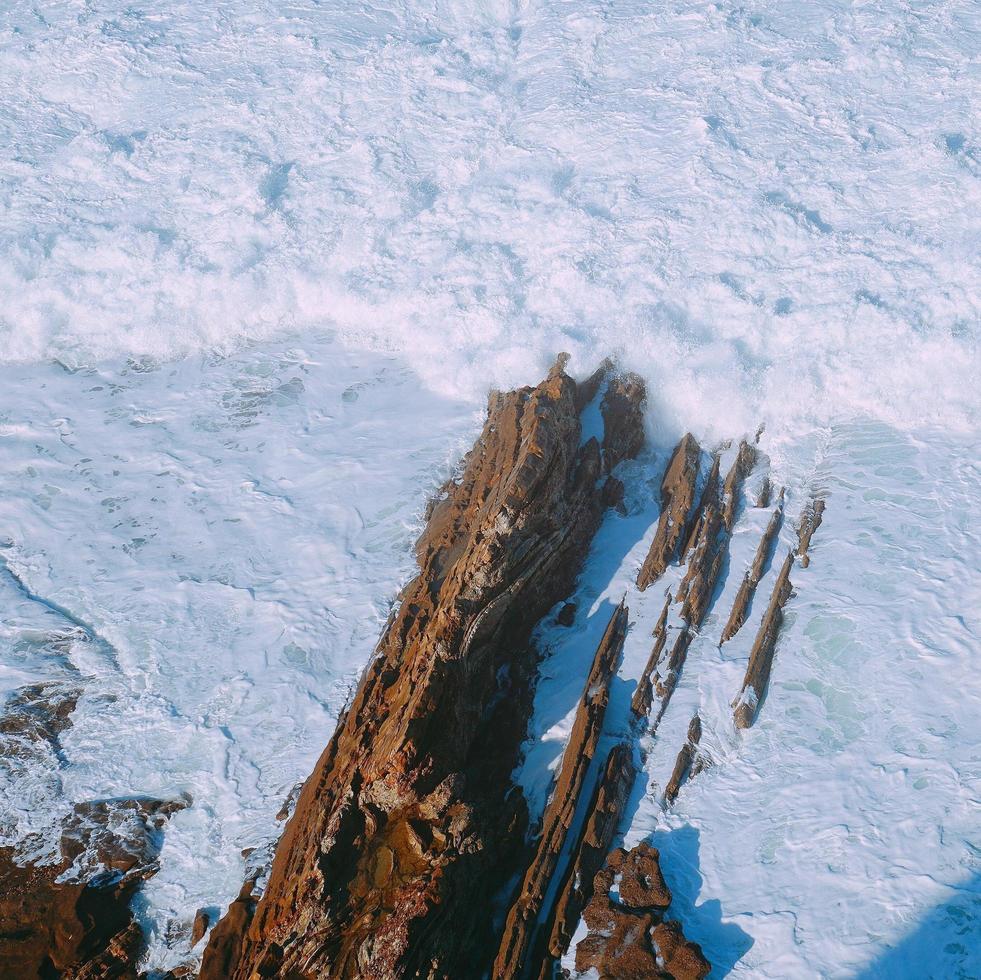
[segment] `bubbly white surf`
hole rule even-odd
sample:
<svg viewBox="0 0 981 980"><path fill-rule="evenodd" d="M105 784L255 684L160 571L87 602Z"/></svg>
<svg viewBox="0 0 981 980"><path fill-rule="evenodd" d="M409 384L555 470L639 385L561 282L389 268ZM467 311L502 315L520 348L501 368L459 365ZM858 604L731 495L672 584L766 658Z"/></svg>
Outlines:
<svg viewBox="0 0 981 980"><path fill-rule="evenodd" d="M554 646L559 688L544 682L536 721L550 757L531 756L524 775L539 800L579 683L606 606L628 589L656 517L656 482L672 442L688 427L707 445L767 425L763 444L795 508L814 489L829 496L810 569L799 570L769 695L756 729L737 737L726 721L754 624L718 652L716 634L758 530L750 513L738 525L730 573L651 752L626 839L655 834L684 924L705 947L720 977L976 976L979 966L979 605L978 464L981 142L977 127L981 17L974 2L581 3L158 2L9 2L0 13L0 446L0 683L5 692L36 677L84 677L86 691L58 762L9 788L15 837L49 824L75 798L191 792L195 805L172 820L144 914L152 968L179 963L195 908L227 904L243 880L242 849L270 844L283 796L308 773L375 642L399 585L409 574L424 501L476 435L487 386L533 383L562 348L582 374L611 352L649 380L651 454L629 468L630 515L607 519L581 585L590 616ZM666 816L657 800L684 725L697 705L720 763L689 786ZM634 597L624 681L637 677L658 600Z"/></svg>

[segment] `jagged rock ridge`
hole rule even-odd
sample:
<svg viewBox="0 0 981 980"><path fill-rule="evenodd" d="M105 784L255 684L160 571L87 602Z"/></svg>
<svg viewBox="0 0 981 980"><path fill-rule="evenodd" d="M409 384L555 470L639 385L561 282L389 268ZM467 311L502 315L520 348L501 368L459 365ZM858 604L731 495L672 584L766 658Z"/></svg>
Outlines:
<svg viewBox="0 0 981 980"><path fill-rule="evenodd" d="M536 655L529 642L532 628L547 610L568 593L612 494L596 439L580 446L580 394L561 361L539 386L491 396L487 422L458 479L447 485L418 544L420 575L407 587L352 702L301 795L278 848L266 890L253 910L246 895L236 922L225 919L215 928L202 966L202 978L304 977L456 977L480 975L482 961L489 967L497 949L487 906L520 864L526 815L523 799L510 780L530 710ZM609 438L605 451L611 463L641 445L640 387L630 378L608 390L603 409Z"/></svg>

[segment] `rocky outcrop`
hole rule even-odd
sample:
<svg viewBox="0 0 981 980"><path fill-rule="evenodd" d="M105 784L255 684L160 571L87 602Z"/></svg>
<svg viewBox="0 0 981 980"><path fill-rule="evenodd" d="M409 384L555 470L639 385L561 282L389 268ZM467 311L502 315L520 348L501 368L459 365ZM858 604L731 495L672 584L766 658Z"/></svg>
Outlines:
<svg viewBox="0 0 981 980"><path fill-rule="evenodd" d="M661 613L653 631L654 644L649 658L639 679L638 684L631 701L631 710L636 722L647 718L652 707L654 691L652 678L657 669L666 642L667 632L667 619L672 599L672 595L668 593Z"/></svg>
<svg viewBox="0 0 981 980"><path fill-rule="evenodd" d="M647 556L638 574L637 585L640 590L645 590L662 575L667 566L674 558L680 542L684 540L687 531L689 515L695 498L700 448L693 436L688 432L678 444L669 462L661 487L661 510L656 532Z"/></svg>
<svg viewBox="0 0 981 980"><path fill-rule="evenodd" d="M792 591L790 573L796 553L791 549L786 557L777 578L768 607L764 615L751 651L749 661L740 694L734 703L734 718L737 728L749 728L755 720L760 702L765 692L770 675L777 637L783 620L783 608Z"/></svg>
<svg viewBox="0 0 981 980"><path fill-rule="evenodd" d="M59 977L74 980L138 976L135 968L145 944L142 932L133 919L130 904L142 882L156 871L161 829L172 814L188 805L187 798L171 801L135 798L90 801L75 804L58 826L56 853L36 860L25 856L44 848L38 834L26 836L17 848L0 847L0 976L22 979ZM42 684L21 689L8 701L0 721L0 758L7 768L42 760L49 751L61 757L60 736L70 728L80 690L58 684Z"/></svg>
<svg viewBox="0 0 981 980"><path fill-rule="evenodd" d="M534 950L541 919L548 923L552 917L552 909L545 906L546 897L570 834L581 796L600 737L608 703L610 682L617 669L627 629L628 611L622 603L614 611L596 652L579 705L552 796L546 808L535 854L523 877L516 897L509 910L499 951L492 972L493 980L515 980L520 977L538 974L541 953Z"/></svg>
<svg viewBox="0 0 981 980"><path fill-rule="evenodd" d="M542 936L548 935L546 949L536 957L538 980L550 980L554 974L554 964L566 953L583 911L592 894L593 879L605 862L636 778L633 747L628 743L620 742L610 750L593 795L575 847L559 883L557 895L550 918L543 927Z"/></svg>
<svg viewBox="0 0 981 980"><path fill-rule="evenodd" d="M644 441L643 412L646 400L646 387L644 381L636 374L615 374L609 382L601 404L601 411L604 422L604 436L602 446L605 472L609 473L623 460L635 457L643 447Z"/></svg>
<svg viewBox="0 0 981 980"><path fill-rule="evenodd" d="M798 536L799 542L798 549L801 565L806 568L810 561L808 554L811 538L821 524L825 507L825 501L821 498L815 498L810 501L802 513L798 529Z"/></svg>
<svg viewBox="0 0 981 980"><path fill-rule="evenodd" d="M783 505L784 495L781 489L777 504L758 546L751 566L745 573L734 600L730 614L721 636L721 643L725 643L737 633L745 621L759 583L769 562L771 553L783 520Z"/></svg>
<svg viewBox="0 0 981 980"><path fill-rule="evenodd" d="M212 932L200 975L206 980L245 980L254 976L369 978L474 976L491 967L498 947L489 910L492 899L520 868L526 819L525 803L510 778L525 732L537 662L530 633L540 618L570 591L611 493L604 485L601 450L595 438L580 446L582 396L560 362L539 386L491 396L486 425L460 476L435 503L418 546L419 575L406 589L350 706L303 790L277 849L267 887L251 914L248 900L234 923L228 915ZM637 386L621 402L606 399L606 423L619 433L609 446L612 459L640 445ZM625 627L625 609L614 615L612 640Z"/></svg>
<svg viewBox="0 0 981 980"><path fill-rule="evenodd" d="M582 916L590 932L576 947L576 969L582 972L594 969L601 980L702 980L711 970L697 944L686 941L678 923L664 919L671 902L671 894L661 874L658 850L643 842L629 852L619 848L612 853L605 867L594 877L593 894Z"/></svg>
<svg viewBox="0 0 981 980"><path fill-rule="evenodd" d="M155 873L160 831L169 816L189 803L186 799L167 801L137 798L88 801L75 804L53 832L23 836L17 847L0 847L0 975L7 977L70 978L135 977L139 955L145 945L142 931L134 922L129 906L143 880ZM31 770L57 768L63 763L62 735L69 730L82 689L60 682L23 687L9 698L0 717L0 761L6 778L14 780ZM60 779L52 773L49 791L60 794ZM12 837L13 826L4 826L5 833Z"/></svg>
<svg viewBox="0 0 981 980"><path fill-rule="evenodd" d="M752 726L755 720L770 677L777 639L783 622L783 610L793 591L790 575L795 559L799 556L801 566L806 568L809 564L807 551L813 534L821 522L825 506L825 501L819 498L811 501L805 506L798 527L798 547L789 551L778 574L771 597L755 639L741 690L733 704L735 726L744 729Z"/></svg>
<svg viewBox="0 0 981 980"><path fill-rule="evenodd" d="M686 740L679 752L673 771L665 790L665 799L669 804L675 801L682 784L688 776L696 756L697 749L702 733L701 722L699 717L696 713L690 722Z"/></svg>

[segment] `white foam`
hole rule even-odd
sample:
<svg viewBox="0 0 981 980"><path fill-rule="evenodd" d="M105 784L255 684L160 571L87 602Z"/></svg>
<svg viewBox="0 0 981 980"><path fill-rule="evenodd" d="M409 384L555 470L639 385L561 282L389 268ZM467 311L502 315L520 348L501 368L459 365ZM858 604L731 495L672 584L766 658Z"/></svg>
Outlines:
<svg viewBox="0 0 981 980"><path fill-rule="evenodd" d="M231 2L217 12L183 0L155 3L152 13L112 0L86 6L46 5L43 18L16 0L0 20L0 86L7 111L3 140L17 152L0 164L0 360L89 359L129 354L163 356L329 326L353 346L400 351L434 391L480 398L488 385L523 382L563 348L582 372L613 350L653 381L658 419L722 436L763 423L782 429L862 412L899 424L976 425L978 356L981 149L973 123L974 84L969 69L977 11L967 0L915 11L899 3L746 5L679 2L657 10L638 0L607 8L578 4L469 5Z"/></svg>
<svg viewBox="0 0 981 980"><path fill-rule="evenodd" d="M630 517L607 522L580 590L594 619L628 587L654 518L663 451L688 427L706 444L767 425L764 444L794 509L815 488L828 493L828 512L794 602L759 726L739 739L722 723L741 674L739 645L696 644L637 800L630 835L654 832L687 929L738 976L804 977L862 969L893 978L927 960L887 951L913 936L950 969L972 968L978 841L968 816L977 805L977 676L967 652L977 644L977 490L980 156L973 61L979 14L969 0L930 4L756 3L474 4L164 0L145 10L121 0L36 5L14 0L0 10L0 144L0 324L0 544L25 593L0 574L0 690L36 677L81 677L87 690L65 742L58 803L32 809L11 791L20 835L51 821L65 801L110 795L191 792L196 804L173 818L145 911L155 969L179 963L195 907L227 904L243 881L241 849L271 842L282 797L311 769L405 579L425 499L473 440L487 387L534 383L560 349L582 375L611 352L649 379L653 457L633 465ZM705 712L706 740L724 762L684 790L672 817L662 818L655 788L695 705ZM563 734L548 725L527 784L539 804ZM67 614L99 639L51 646L35 639ZM551 720L592 650L570 646ZM625 682L646 656L640 628L630 636Z"/></svg>

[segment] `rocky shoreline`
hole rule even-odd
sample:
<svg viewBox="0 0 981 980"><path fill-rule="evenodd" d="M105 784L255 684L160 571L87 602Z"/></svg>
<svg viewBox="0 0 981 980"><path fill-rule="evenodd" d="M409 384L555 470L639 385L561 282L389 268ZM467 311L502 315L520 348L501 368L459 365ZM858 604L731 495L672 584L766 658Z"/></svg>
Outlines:
<svg viewBox="0 0 981 980"><path fill-rule="evenodd" d="M668 591L654 631L652 652L630 703L629 737L599 751L630 614L624 602L614 609L595 653L542 820L534 822L513 773L521 759L538 678L537 624L555 607L560 622L572 623L577 611L568 601L607 509L623 507L624 487L613 471L644 448L645 383L607 362L579 385L566 372L564 354L539 386L490 395L485 427L456 477L433 500L417 548L419 575L406 586L349 706L297 799L262 888L251 876L217 925L202 910L194 920L194 940L208 936L200 968L201 980L408 978L549 979L573 949L577 970L595 969L602 978L702 978L711 966L668 913L672 901L653 846L613 849L642 760L641 739L654 737L684 671L686 656L714 602L747 478L765 462L757 445L743 441L724 479L718 450L702 477L703 451L690 433L679 442L663 474L660 519L637 579L638 601L661 603L650 588L676 563L684 569L673 595ZM34 864L9 849L0 850L0 962L14 964L12 977L135 977L144 940L130 907L142 881L151 876L166 818L191 802L130 799L84 803L63 828L60 863ZM801 517L798 546L786 555L732 707L737 728L751 726L765 696L795 561L806 568L808 547L825 505L815 498ZM37 688L6 704L0 731L24 752L36 743L54 751L79 692ZM722 632L725 643L743 627L774 550L784 516L782 490ZM702 724L696 713L663 796L666 807L711 760L701 749ZM583 412L599 398L603 437L583 438ZM769 476L764 476L755 505L770 506Z"/></svg>

